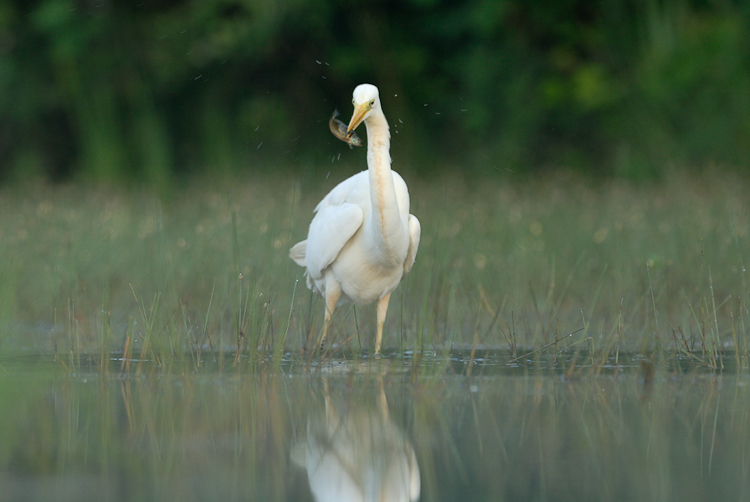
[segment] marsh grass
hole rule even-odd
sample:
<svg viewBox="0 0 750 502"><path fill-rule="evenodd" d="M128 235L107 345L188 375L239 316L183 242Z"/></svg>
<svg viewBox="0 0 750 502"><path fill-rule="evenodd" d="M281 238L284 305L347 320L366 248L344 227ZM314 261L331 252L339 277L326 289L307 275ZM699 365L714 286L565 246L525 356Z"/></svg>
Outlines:
<svg viewBox="0 0 750 502"><path fill-rule="evenodd" d="M470 350L473 359L489 349L507 349L513 356L532 361L540 354L579 353L594 367L625 351L647 354L656 361L678 357L719 369L731 353L738 368L748 368L749 297L746 268L750 206L747 181L721 175L699 177L676 175L655 186L636 186L614 181L595 184L567 176L520 183L499 179L468 183L456 178L410 181L412 212L422 220L423 234L416 265L393 296L386 325L385 345L393 356L413 354L417 367L425 350L447 357L455 350ZM289 357L311 367L310 347L322 327L322 302L306 290L301 269L288 258L288 247L304 238L315 204L338 180L310 183L290 179L258 176L226 183L190 183L162 201L148 193L82 185L6 188L0 196L0 351L10 354L21 352L54 353L71 371L93 358L102 372L115 371L108 354L122 355L120 371L143 371L145 362L162 371L198 369L214 360L221 370L257 370L259 365L277 367ZM371 351L374 316L373 306L338 308L330 336L335 345L315 358L325 361L333 357L366 358Z"/></svg>
<svg viewBox="0 0 750 502"><path fill-rule="evenodd" d="M317 184L274 178L236 180L230 185L190 184L162 201L147 193L82 186L37 186L0 193L0 402L0 478L4 500L312 500L310 479L297 456L338 418L353 439L379 436L378 443L413 448L420 469L422 500L744 500L750 492L750 398L748 382L748 293L745 266L750 218L747 182L731 178L679 176L649 187L561 178L522 184L496 180L468 185L456 179L410 181L413 211L423 222L423 238L415 267L393 295L385 332L384 358L373 359L374 307L339 307L330 332L334 345L314 355L309 350L321 330L323 302L305 288L301 270L287 256L288 248L304 236L314 205L335 182Z"/></svg>

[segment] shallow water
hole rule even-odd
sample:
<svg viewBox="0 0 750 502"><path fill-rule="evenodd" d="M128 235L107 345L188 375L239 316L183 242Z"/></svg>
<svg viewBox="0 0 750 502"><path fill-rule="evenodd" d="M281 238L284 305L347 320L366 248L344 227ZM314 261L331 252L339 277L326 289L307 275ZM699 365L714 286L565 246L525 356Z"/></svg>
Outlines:
<svg viewBox="0 0 750 502"><path fill-rule="evenodd" d="M598 361L583 354L560 354L558 360L525 358L515 361L505 352L477 351L468 377L470 354L456 353L447 358L434 354L354 361L341 359L314 364L288 357L270 371L261 363L252 371L239 371L209 359L206 366L119 372L121 362L113 358L109 374L102 374L94 364L71 367L41 357L0 360L0 500L404 500L539 500L562 501L613 500L747 500L750 496L750 378L734 369L729 356L723 372L709 371L682 360L656 363L642 356L622 354L615 360Z"/></svg>

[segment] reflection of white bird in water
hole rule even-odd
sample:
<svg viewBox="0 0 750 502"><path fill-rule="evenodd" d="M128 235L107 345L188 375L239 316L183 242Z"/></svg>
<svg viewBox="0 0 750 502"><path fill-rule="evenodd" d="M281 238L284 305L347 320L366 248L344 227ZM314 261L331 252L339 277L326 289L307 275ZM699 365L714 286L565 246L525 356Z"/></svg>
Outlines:
<svg viewBox="0 0 750 502"><path fill-rule="evenodd" d="M321 502L345 501L349 502L366 501L413 502L419 498L421 487L420 471L413 447L398 426L390 419L387 401L380 382L378 396L378 412L361 405L357 407L351 400L347 400L347 410L342 416L330 396L328 384L324 381L326 390L325 401L325 419L311 417L308 423L306 441L295 444L291 452L292 461L307 471L309 485L316 501Z"/></svg>
<svg viewBox="0 0 750 502"><path fill-rule="evenodd" d="M340 300L363 304L371 303L377 300L377 327L375 353L380 353L383 327L391 293L413 266L419 243L421 228L418 219L409 213L409 195L407 187L401 176L391 170L389 126L382 110L377 87L363 83L355 89L353 95L354 112L348 127L350 135L363 120L367 130L367 156L368 170L355 175L340 183L319 203L309 229L308 238L292 247L290 251L291 258L306 269L308 287L324 295L326 305L324 326L319 344L324 345L333 312Z"/></svg>

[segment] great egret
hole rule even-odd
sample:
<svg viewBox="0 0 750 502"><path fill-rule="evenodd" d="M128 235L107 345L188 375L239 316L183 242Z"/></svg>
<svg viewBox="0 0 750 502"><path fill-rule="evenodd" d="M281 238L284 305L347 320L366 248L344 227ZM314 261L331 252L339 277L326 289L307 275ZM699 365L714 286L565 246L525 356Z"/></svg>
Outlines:
<svg viewBox="0 0 750 502"><path fill-rule="evenodd" d="M383 327L391 294L414 263L420 239L421 228L418 219L409 213L409 195L407 187L401 176L391 169L389 126L382 110L377 87L370 84L360 84L353 92L354 111L347 130L349 135L364 121L367 132L367 156L368 170L359 173L338 184L316 207L314 217L310 225L307 240L298 243L291 248L290 257L298 264L305 267L308 287L324 296L326 305L323 331L320 340L320 346L324 344L334 309L341 302L348 301L358 304L368 304L377 300L377 325L375 353L380 354Z"/></svg>

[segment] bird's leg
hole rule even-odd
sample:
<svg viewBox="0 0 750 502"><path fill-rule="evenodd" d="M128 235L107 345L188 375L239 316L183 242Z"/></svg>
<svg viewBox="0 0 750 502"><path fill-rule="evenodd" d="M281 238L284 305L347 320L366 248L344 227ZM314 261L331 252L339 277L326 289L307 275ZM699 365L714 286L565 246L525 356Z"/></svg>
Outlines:
<svg viewBox="0 0 750 502"><path fill-rule="evenodd" d="M382 335L383 327L385 320L387 312L389 301L391 293L389 292L382 298L378 301L377 310L377 327L375 347L375 355L380 354L382 341Z"/></svg>
<svg viewBox="0 0 750 502"><path fill-rule="evenodd" d="M326 306L323 331L318 345L321 349L324 347L329 327L334 310L341 294L341 288L339 284L327 279L326 285L325 300Z"/></svg>

